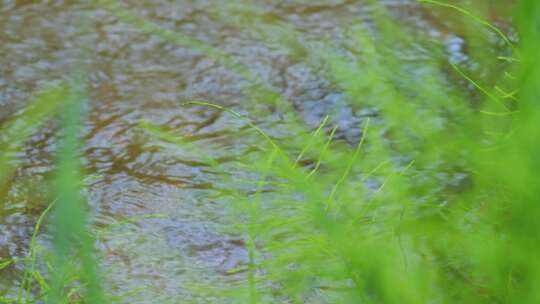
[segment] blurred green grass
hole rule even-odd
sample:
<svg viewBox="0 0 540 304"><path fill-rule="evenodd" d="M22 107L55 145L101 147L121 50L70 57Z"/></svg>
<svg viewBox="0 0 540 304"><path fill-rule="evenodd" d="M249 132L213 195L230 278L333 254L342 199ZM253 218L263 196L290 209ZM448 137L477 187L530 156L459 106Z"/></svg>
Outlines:
<svg viewBox="0 0 540 304"><path fill-rule="evenodd" d="M350 54L344 55L340 46L323 40L317 47L304 47L293 28L257 13L257 6L229 6L220 17L230 24L239 26L252 25L254 34L267 43L278 42L306 61L324 63L326 76L346 94L347 101L356 109L377 108L377 117L361 121L362 137L356 147L339 144L333 139L336 129L324 118L318 130L310 131L286 101L239 63L232 62L226 54L189 37L163 29L130 13L112 1L96 1L121 20L171 43L192 47L232 69L253 83L255 89L244 91L254 116L259 103L264 107L270 104L289 114L283 122L294 135L292 139L274 138L237 111L207 101L178 105L210 107L217 111L225 111L247 124L260 139L257 152L238 160L238 169L255 174L257 179L244 181L254 191L246 192L238 180L228 179L231 191L219 194L218 201L231 211L231 229L246 236L249 261L241 284L215 280L210 287L193 282L193 292L209 293L232 303L540 303L540 292L536 287L540 273L539 253L540 210L536 193L540 186L539 176L540 68L538 53L540 46L540 3L533 0L519 1L514 12L519 41L513 41L481 14L483 3L475 7L425 0L421 4L453 11L468 30L472 61L481 65L476 69L464 63L449 63L442 44L398 23L374 0L376 31L359 24L349 25L347 40ZM45 301L49 303L106 303L107 298L100 284L102 274L93 247L95 242L81 191L84 177L80 170L78 149L86 86L80 82L67 82L47 89L34 97L27 109L2 126L3 142L0 164L1 185L5 185L17 163L15 153L27 138L62 107L61 137L53 195L56 200L51 224L55 233L49 273L42 275L35 271L35 254L30 255L18 303ZM155 139L188 149L217 172L224 170L206 149L148 122L138 125ZM412 64L395 53L414 49L419 45L428 50L429 56ZM483 29L491 30L505 46L505 55L495 55ZM33 296L34 284L40 285L39 297ZM313 166L298 165L304 160L317 164ZM0 269L13 262L0 260ZM471 93L463 83L474 86Z"/></svg>

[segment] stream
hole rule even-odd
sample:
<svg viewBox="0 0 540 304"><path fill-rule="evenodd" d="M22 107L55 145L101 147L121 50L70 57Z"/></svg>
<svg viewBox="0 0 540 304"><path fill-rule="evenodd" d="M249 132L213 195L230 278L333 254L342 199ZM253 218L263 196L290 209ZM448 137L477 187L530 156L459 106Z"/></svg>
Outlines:
<svg viewBox="0 0 540 304"><path fill-rule="evenodd" d="M81 16L90 16L92 26L84 33L92 42L90 56L84 57L84 63L90 67L88 112L84 135L84 168L89 176L86 193L98 231L98 247L107 277L107 289L113 294L122 296L120 303L177 303L178 299L198 300L210 296L193 291L193 282L240 281L242 275L234 271L247 263L247 253L243 237L226 232L227 213L218 200L209 199L209 194L226 187L209 168L182 149L173 151L151 141L139 126L141 119L180 134L190 134L200 145L217 146L211 153L225 166L237 155L247 153L249 147L235 140L235 134L247 126L231 116L207 107L182 107L181 102L188 100L208 101L242 111L246 98L243 92L250 82L197 49L173 44L119 20L105 8L77 1L7 1L0 3L0 124L20 109L34 93L49 82L66 77L79 58L74 55L75 41L81 33L77 25ZM347 143L358 142L361 117L370 109L356 109L347 104L342 92L318 70L278 43L266 43L247 28L240 28L220 17L215 0L214 1L124 1L123 5L132 13L172 31L183 33L227 54L288 100L308 127L315 128L328 113L339 128L337 139ZM36 220L48 201L46 188L43 183L53 169L56 131L53 123L48 123L25 144L19 167L0 207L0 258L20 258L26 255ZM322 39L339 43L344 37L344 26L352 22L369 24L373 8L368 1L335 0L331 1L260 1L259 6L269 19L290 24L307 44ZM466 60L463 38L453 32L413 1L390 0L382 2L395 17L446 43L451 60ZM14 280L23 267L16 265L0 271L0 294L16 294ZM280 128L281 114L276 111L256 120L257 125L273 132L275 136L295 136ZM46 228L37 241L44 246L51 240Z"/></svg>

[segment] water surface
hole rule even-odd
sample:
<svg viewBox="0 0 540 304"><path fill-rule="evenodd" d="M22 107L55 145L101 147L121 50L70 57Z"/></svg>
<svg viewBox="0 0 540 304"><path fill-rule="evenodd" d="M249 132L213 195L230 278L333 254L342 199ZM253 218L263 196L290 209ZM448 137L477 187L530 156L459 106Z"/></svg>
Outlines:
<svg viewBox="0 0 540 304"><path fill-rule="evenodd" d="M211 154L225 166L238 156L249 152L249 147L234 136L246 128L245 124L222 112L204 107L185 107L180 104L187 100L204 100L234 108L247 114L245 89L251 85L251 81L192 46L175 45L156 36L149 35L120 20L105 9L93 5L60 0L48 4L29 1L3 1L0 12L0 123L21 108L32 94L49 82L70 75L74 65L84 64L90 67L88 116L84 136L84 162L86 173L92 176L88 184L87 195L99 232L99 247L108 278L108 287L115 295L124 295L122 303L176 303L178 299L205 298L188 287L193 282L239 280L243 274L232 275L230 271L246 263L247 256L242 235L225 233L226 209L210 195L226 187L207 165L188 151L167 149L149 137L138 125L142 119L181 134L189 134L199 144L213 148ZM366 109L355 109L348 105L342 93L321 71L323 67L304 62L302 55L279 42L260 39L251 29L235 25L234 16L226 18L216 9L222 3L213 1L155 1L124 3L132 12L167 29L183 33L227 54L232 61L245 66L258 78L285 98L309 127L313 128L328 114L339 127L338 138L350 144L358 140L360 120ZM24 161L13 178L0 210L0 257L16 258L25 255L36 218L46 205L47 195L43 182L51 172L55 142L55 125L50 123L30 139L21 156ZM369 25L374 8L365 1L260 1L257 5L269 23L287 24L293 28L306 46L318 41L343 42L347 25L360 23ZM462 61L464 41L411 1L381 1L400 22L415 25L420 31L447 42L452 55ZM258 117L256 123L278 136L295 136L280 128L283 113L269 111L266 117ZM1 271L0 294L12 290L20 265ZM78 57L76 40L83 34L91 42L89 56ZM90 28L80 31L80 18L90 18ZM49 236L46 231L39 238L45 246Z"/></svg>

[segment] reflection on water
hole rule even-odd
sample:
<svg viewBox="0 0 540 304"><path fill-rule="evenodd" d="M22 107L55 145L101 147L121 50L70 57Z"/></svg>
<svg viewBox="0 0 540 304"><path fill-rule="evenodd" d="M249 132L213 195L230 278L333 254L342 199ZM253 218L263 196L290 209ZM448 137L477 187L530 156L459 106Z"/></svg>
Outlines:
<svg viewBox="0 0 540 304"><path fill-rule="evenodd" d="M88 187L88 195L98 226L103 228L99 244L109 277L111 289L115 294L134 293L124 298L126 303L162 303L190 296L185 286L194 278L221 276L234 279L228 272L246 263L246 251L241 236L224 234L220 228L224 214L216 202L201 199L206 192L220 190L219 181L207 164L181 151L173 155L160 144L152 142L138 126L141 118L179 134L190 134L190 139L217 148L212 150L213 157L225 164L248 152L248 147L235 141L235 134L247 128L244 124L218 111L202 107L181 107L183 100L206 100L240 109L244 100L243 90L250 84L247 80L195 49L170 44L157 37L148 35L122 22L105 10L86 4L60 1L44 4L27 1L4 1L0 13L0 123L22 106L29 96L48 81L64 77L75 60L72 54L74 38L78 35L77 20L82 14L92 16L93 24L90 33L95 44L87 63L92 67L90 76L90 106L84 139L85 165L87 173L94 176ZM132 3L132 11L168 29L181 32L229 54L233 61L243 63L258 77L289 100L308 125L316 126L327 113L342 130L338 137L352 142L359 137L358 117L365 114L365 109L351 109L335 86L313 67L303 62L301 53L294 52L278 43L265 43L248 28L240 28L220 17L214 1L158 1ZM0 211L0 257L20 257L24 255L36 216L43 208L47 195L41 183L50 172L54 147L54 125L50 125L31 138L22 155L24 160L7 192ZM338 42L343 38L343 25L360 22L369 23L372 7L361 1L292 1L259 3L266 21L291 24L306 42L324 38ZM428 21L413 1L389 1L387 6L403 21L417 24L419 29L450 37L449 47L458 59L462 58L462 38L441 32ZM279 113L274 113L256 123L268 128L279 125ZM0 281L0 295L9 283ZM17 269L9 269L8 278ZM39 241L47 242L46 233Z"/></svg>

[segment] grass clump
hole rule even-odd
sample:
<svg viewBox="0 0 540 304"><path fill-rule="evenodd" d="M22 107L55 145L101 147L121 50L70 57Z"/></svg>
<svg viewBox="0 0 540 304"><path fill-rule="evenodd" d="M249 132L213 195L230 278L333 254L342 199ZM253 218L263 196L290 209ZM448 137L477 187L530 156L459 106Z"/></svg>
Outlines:
<svg viewBox="0 0 540 304"><path fill-rule="evenodd" d="M242 192L220 197L225 205L232 206L244 223L236 226L249 238L250 257L244 301L252 303L272 302L278 299L295 303L450 303L535 302L535 292L527 286L536 275L533 256L521 252L518 259L525 264L531 261L531 269L514 269L517 256L509 252L514 237L507 213L518 199L521 211L534 209L534 200L523 201L516 183L533 177L509 178L508 155L520 164L522 160L518 142L530 136L515 137L521 124L522 100L534 95L536 88L530 86L530 94L508 93L500 87L512 88L511 92L521 92L520 85L512 80L520 71L526 36L521 36L517 46L492 24L459 6L432 1L424 1L453 9L494 31L513 51L512 64L494 65L499 58L484 58L483 63L494 64L481 69L509 76L482 85L474 79L482 79L469 67L447 62L439 45L428 46L430 56L411 65L390 52L392 44L410 48L419 43L433 43L426 37L419 40L409 39L408 31L391 22L381 8L375 37L366 27L352 27L349 33L357 61L353 62L330 44L311 54L328 63L328 76L347 93L347 98L354 107L375 107L379 113L373 127L368 130L366 120L358 149L352 150L331 144L334 128L325 144L313 147L310 135L273 139L258 127L251 126L268 143L256 157L251 156L242 161L243 168L257 173L256 190L250 194ZM485 96L478 98L458 87L454 87L448 76L453 71ZM317 159L315 168L296 166L305 155ZM423 73L419 77L402 78L411 68L421 68ZM290 31L281 31L285 43L296 40ZM536 18L520 16L529 29ZM534 82L535 72L529 71L523 83ZM224 110L221 106L206 102L197 104ZM518 174L532 172L518 165ZM516 221L523 224L530 221L520 215ZM478 50L479 56L490 56L483 50ZM536 252L537 248L526 246L528 252ZM319 128L313 136L321 136ZM294 151L303 156L294 158Z"/></svg>

